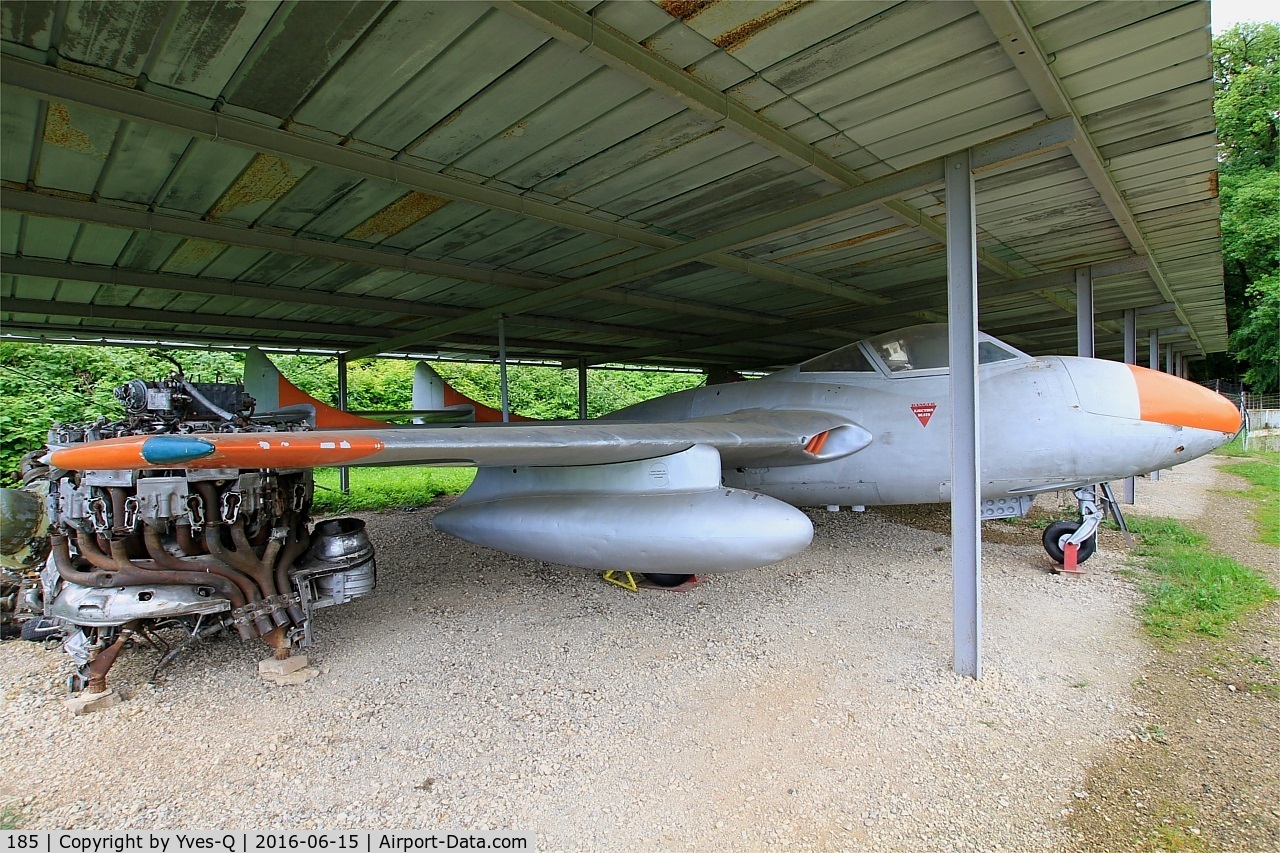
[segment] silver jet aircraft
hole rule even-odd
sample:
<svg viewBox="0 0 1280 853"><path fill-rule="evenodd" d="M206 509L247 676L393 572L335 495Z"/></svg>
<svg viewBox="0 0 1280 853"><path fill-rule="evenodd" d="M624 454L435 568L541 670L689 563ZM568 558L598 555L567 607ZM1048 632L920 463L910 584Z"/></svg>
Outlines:
<svg viewBox="0 0 1280 853"><path fill-rule="evenodd" d="M51 453L51 465L64 470L275 469L329 465L458 465L479 467L473 486L435 520L437 527L465 540L531 558L594 569L642 571L659 584L677 585L693 573L737 571L774 563L802 551L813 538L812 522L795 507L830 507L941 502L950 500L947 327L934 324L910 327L856 343L757 380L697 388L641 403L589 422L443 425L425 429L328 429L322 416L315 431L129 436L66 447ZM988 335L979 335L983 518L1023 515L1038 492L1079 489L1083 518L1054 525L1046 532L1045 547L1060 563L1069 548L1088 558L1101 514L1086 487L1187 462L1228 442L1240 427L1240 414L1226 398L1169 374L1110 361L1075 357L1032 357Z"/></svg>

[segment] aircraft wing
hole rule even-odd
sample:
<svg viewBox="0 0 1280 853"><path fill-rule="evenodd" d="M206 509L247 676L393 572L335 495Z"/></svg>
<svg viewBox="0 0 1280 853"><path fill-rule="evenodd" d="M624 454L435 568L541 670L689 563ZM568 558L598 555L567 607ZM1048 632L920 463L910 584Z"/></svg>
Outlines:
<svg viewBox="0 0 1280 853"><path fill-rule="evenodd" d="M484 424L417 430L367 429L135 436L115 438L54 450L48 458L51 465L66 470L213 468L238 469L413 464L439 466L576 466L627 462L669 455L700 444L718 450L725 466L785 466L823 462L849 455L871 443L871 434L857 424L823 411L749 409L718 417L661 423L594 421L547 424Z"/></svg>

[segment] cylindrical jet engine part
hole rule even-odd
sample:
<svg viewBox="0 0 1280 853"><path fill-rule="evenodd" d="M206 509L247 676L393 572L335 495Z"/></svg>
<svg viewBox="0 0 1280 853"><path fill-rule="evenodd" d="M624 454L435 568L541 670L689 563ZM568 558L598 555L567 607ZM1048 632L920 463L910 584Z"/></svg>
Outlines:
<svg viewBox="0 0 1280 853"><path fill-rule="evenodd" d="M314 584L316 595L316 606L341 604L370 593L376 584L376 568L373 549L362 520L351 518L338 518L322 522L314 528L312 545L308 555L294 574L299 578L305 578Z"/></svg>

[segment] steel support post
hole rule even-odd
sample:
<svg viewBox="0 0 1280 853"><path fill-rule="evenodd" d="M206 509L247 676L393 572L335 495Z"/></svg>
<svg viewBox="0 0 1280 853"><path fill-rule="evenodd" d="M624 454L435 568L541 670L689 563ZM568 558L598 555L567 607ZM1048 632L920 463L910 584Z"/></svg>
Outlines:
<svg viewBox="0 0 1280 853"><path fill-rule="evenodd" d="M1077 313L1077 356L1092 358L1095 354L1093 285L1091 271L1087 266L1075 269Z"/></svg>
<svg viewBox="0 0 1280 853"><path fill-rule="evenodd" d="M1172 343L1167 343L1163 346L1165 351L1164 358L1164 372L1171 374L1175 373L1174 364L1174 355Z"/></svg>
<svg viewBox="0 0 1280 853"><path fill-rule="evenodd" d="M1137 309L1126 309L1124 313L1124 360L1126 364L1137 365ZM1123 500L1128 506L1136 503L1136 479L1131 476L1124 479L1123 494Z"/></svg>
<svg viewBox="0 0 1280 853"><path fill-rule="evenodd" d="M587 418L587 396L588 388L587 363L585 359L579 359L577 363L578 395L578 418L584 420Z"/></svg>
<svg viewBox="0 0 1280 853"><path fill-rule="evenodd" d="M506 343L505 328L505 317L498 317L498 336L500 379L500 405L503 423L509 422L510 418Z"/></svg>
<svg viewBox="0 0 1280 853"><path fill-rule="evenodd" d="M1160 353L1159 334L1158 330L1153 328L1149 333L1149 368L1153 370L1160 370ZM1158 481L1160 477L1159 469L1149 473L1149 479L1153 481Z"/></svg>
<svg viewBox="0 0 1280 853"><path fill-rule="evenodd" d="M340 353L337 357L337 378L338 408L344 411L348 409L348 382L347 359L346 355ZM350 493L350 469L344 466L339 468L339 483L340 491L345 494Z"/></svg>
<svg viewBox="0 0 1280 853"><path fill-rule="evenodd" d="M981 534L979 522L980 490L980 448L977 361L977 249L973 175L968 151L945 158L945 185L947 228L948 300L952 467L951 523L953 576L953 637L955 673L977 679L981 677Z"/></svg>

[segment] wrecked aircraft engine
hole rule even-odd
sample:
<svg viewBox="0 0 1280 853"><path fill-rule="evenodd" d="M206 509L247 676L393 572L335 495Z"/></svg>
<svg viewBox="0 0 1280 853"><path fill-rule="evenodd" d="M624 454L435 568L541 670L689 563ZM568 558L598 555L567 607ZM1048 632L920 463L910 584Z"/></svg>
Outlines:
<svg viewBox="0 0 1280 853"><path fill-rule="evenodd" d="M181 469L66 471L48 467L36 453L24 460L22 490L4 490L6 579L26 578L11 612L26 609L22 632L27 639L58 638L79 666L69 685L73 691L105 692L107 673L123 649L136 641L148 642L163 651L157 672L193 643L223 633L263 639L283 661L295 647L311 645L313 612L369 594L376 582L373 549L359 519L333 519L309 528L314 486L312 470L303 468L185 470ZM193 383L178 373L158 382L130 381L113 392L127 413L123 420L76 425L57 424L49 433L49 450L119 436L203 433L271 433L310 430L304 408L254 415L254 400L239 384Z"/></svg>

